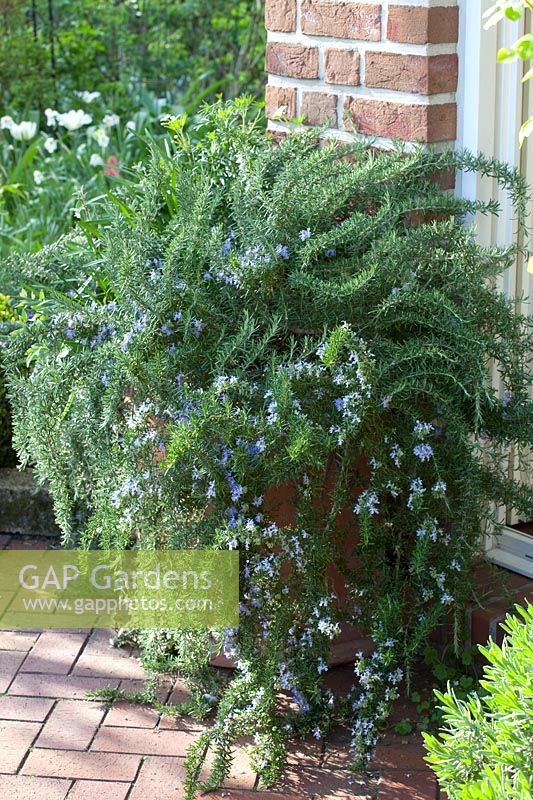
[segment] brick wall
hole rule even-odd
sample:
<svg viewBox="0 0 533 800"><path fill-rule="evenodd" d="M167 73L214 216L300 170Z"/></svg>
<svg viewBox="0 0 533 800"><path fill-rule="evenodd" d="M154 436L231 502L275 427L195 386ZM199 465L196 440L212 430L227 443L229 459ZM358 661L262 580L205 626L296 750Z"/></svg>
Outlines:
<svg viewBox="0 0 533 800"><path fill-rule="evenodd" d="M376 137L381 144L393 138L414 142L454 142L456 138L457 112L455 95L458 75L457 47L458 31L458 9L456 0L392 0L377 2L354 0L266 0L266 21L268 32L266 67L269 77L266 92L267 113L271 130L284 129L291 118L301 118L309 125L327 125L331 134L343 139L351 138L354 132Z"/></svg>

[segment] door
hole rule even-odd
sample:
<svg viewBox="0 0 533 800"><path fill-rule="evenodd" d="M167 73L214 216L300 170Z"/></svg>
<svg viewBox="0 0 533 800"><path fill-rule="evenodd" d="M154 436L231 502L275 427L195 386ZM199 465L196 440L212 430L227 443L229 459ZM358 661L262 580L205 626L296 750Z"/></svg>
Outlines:
<svg viewBox="0 0 533 800"><path fill-rule="evenodd" d="M522 78L529 66L520 61L500 66L496 60L498 49L509 46L528 30L533 16L529 13L517 23L504 22L494 28L484 31L482 15L490 4L487 0L460 0L460 87L458 96L459 114L459 146L494 156L518 168L533 188L533 137L520 149L518 145L518 132L522 121L533 113L533 80L523 84ZM498 519L504 526L502 533L496 536L489 530L485 530L487 555L489 559L518 573L533 577L533 521L519 518L511 508L496 508ZM493 181L470 175L460 177L457 189L462 196L485 199L495 195L500 203L501 212L498 218L479 217L476 221L479 239L488 244L506 245L516 241L521 234L517 228L511 203ZM528 272L527 259L521 258L499 279L500 288L511 297L524 296L518 307L526 313L533 313L533 275ZM510 472L519 470L515 454L511 452L508 458ZM521 480L531 480L533 476L524 468L520 474ZM493 379L496 390L503 392L495 369ZM533 241L523 243L533 253Z"/></svg>

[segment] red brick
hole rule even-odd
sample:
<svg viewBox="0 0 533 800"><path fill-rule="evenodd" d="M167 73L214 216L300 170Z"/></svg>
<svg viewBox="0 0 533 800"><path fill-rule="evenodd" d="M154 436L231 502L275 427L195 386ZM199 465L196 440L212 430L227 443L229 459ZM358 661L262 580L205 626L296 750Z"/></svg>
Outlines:
<svg viewBox="0 0 533 800"><path fill-rule="evenodd" d="M426 751L423 745L418 739L414 741L410 741L406 744L397 743L393 744L379 744L376 750L371 767L383 770L393 770L400 767L406 771L415 770L428 771L428 766L424 759Z"/></svg>
<svg viewBox="0 0 533 800"><path fill-rule="evenodd" d="M296 117L296 104L297 92L296 88L266 85L266 113L268 119L273 119L277 117L292 119Z"/></svg>
<svg viewBox="0 0 533 800"><path fill-rule="evenodd" d="M438 55L434 56L414 55L407 55L374 51L366 53L365 64L365 84L372 88L387 88L400 91L419 93L428 95L455 91L457 87L458 73L458 60L456 55Z"/></svg>
<svg viewBox="0 0 533 800"><path fill-rule="evenodd" d="M268 30L275 31L292 32L296 30L296 0L266 0L265 19L265 23Z"/></svg>
<svg viewBox="0 0 533 800"><path fill-rule="evenodd" d="M45 631L41 635L21 668L21 672L29 672L66 675L70 672L87 637L83 634L70 634L53 631Z"/></svg>
<svg viewBox="0 0 533 800"><path fill-rule="evenodd" d="M7 691L25 657L25 653L18 651L9 651L0 651L0 693L3 693Z"/></svg>
<svg viewBox="0 0 533 800"><path fill-rule="evenodd" d="M338 122L337 115L337 106L338 100L337 95L320 92L304 92L302 98L302 105L301 112L307 124L312 125L320 125L327 124L331 127L337 127Z"/></svg>
<svg viewBox="0 0 533 800"><path fill-rule="evenodd" d="M167 730L156 731L137 728L119 728L103 727L99 731L92 745L92 750L113 753L135 753L143 755L176 756L185 757L188 748L197 736L189 731Z"/></svg>
<svg viewBox="0 0 533 800"><path fill-rule="evenodd" d="M53 699L26 697L16 697L9 695L0 696L0 719L41 722L45 720L53 705Z"/></svg>
<svg viewBox="0 0 533 800"><path fill-rule="evenodd" d="M38 634L14 631L8 631L2 630L0 633L0 650L12 650L29 651L36 641ZM1 653L0 655L0 664L1 662Z"/></svg>
<svg viewBox="0 0 533 800"><path fill-rule="evenodd" d="M106 656L102 655L98 656L88 655L82 653L73 670L73 674L86 677L109 677L121 679L126 679L141 680L146 679L146 674L143 668L136 659L126 657L113 653Z"/></svg>
<svg viewBox="0 0 533 800"><path fill-rule="evenodd" d="M131 783L115 783L107 781L91 781L79 780L75 782L67 800L95 800L96 797L99 800L125 800ZM143 799L148 800L148 798Z"/></svg>
<svg viewBox="0 0 533 800"><path fill-rule="evenodd" d="M89 655L98 656L108 656L112 654L121 657L127 658L131 653L131 647L128 645L124 647L116 648L112 646L111 642L114 632L106 629L99 629L92 632L83 651L83 656Z"/></svg>
<svg viewBox="0 0 533 800"><path fill-rule="evenodd" d="M435 800L437 793L437 783L434 775L430 771L405 773L401 770L396 770L387 772L381 775L379 786L379 799L382 800L416 800Z"/></svg>
<svg viewBox="0 0 533 800"><path fill-rule="evenodd" d="M360 57L358 51L341 48L327 48L325 51L325 79L327 83L354 86L359 85L360 81Z"/></svg>
<svg viewBox="0 0 533 800"><path fill-rule="evenodd" d="M98 780L105 776L107 781L129 782L133 781L137 773L141 760L140 756L111 753L87 752L43 749L36 748L30 754L22 770L23 774L45 777L64 777L74 779Z"/></svg>
<svg viewBox="0 0 533 800"><path fill-rule="evenodd" d="M0 797L10 800L64 800L71 785L70 780L64 780L44 778L37 778L20 775L12 776L0 775Z"/></svg>
<svg viewBox="0 0 533 800"><path fill-rule="evenodd" d="M451 141L456 139L457 108L455 103L450 103L435 105L398 103L357 97L345 99L345 110L358 132L372 136L380 136L415 142L419 141L430 142ZM346 122L345 126L349 131L354 127Z"/></svg>
<svg viewBox="0 0 533 800"><path fill-rule="evenodd" d="M103 724L105 726L121 727L144 728L155 728L158 722L160 717L159 713L152 708L145 706L136 705L125 701L117 701L109 711Z"/></svg>
<svg viewBox="0 0 533 800"><path fill-rule="evenodd" d="M176 758L148 757L143 764L139 776L131 793L129 800L145 800L153 798L159 800L182 800L184 796L184 788L185 773L182 760Z"/></svg>
<svg viewBox="0 0 533 800"><path fill-rule="evenodd" d="M303 0L301 15L303 32L309 34L330 36L341 39L358 39L372 41L379 41L381 37L381 4L361 4L343 0Z"/></svg>
<svg viewBox="0 0 533 800"><path fill-rule="evenodd" d="M105 714L105 707L101 704L84 701L68 700L60 700L47 721L37 741L37 746L53 749L78 750L84 750L88 748Z"/></svg>
<svg viewBox="0 0 533 800"><path fill-rule="evenodd" d="M266 48L266 72L282 76L309 79L318 79L318 48L294 44L288 44L277 42L269 42Z"/></svg>
<svg viewBox="0 0 533 800"><path fill-rule="evenodd" d="M17 721L1 721L0 726L0 772L5 773L16 773L20 766L29 748L32 744L40 729L40 724L36 723Z"/></svg>
<svg viewBox="0 0 533 800"><path fill-rule="evenodd" d="M32 674L31 673L23 674L19 673L10 688L10 694L34 697L43 697L79 699L84 699L88 693L104 687L117 688L119 683L116 679L90 678L68 675L68 676Z"/></svg>
<svg viewBox="0 0 533 800"><path fill-rule="evenodd" d="M223 785L225 789L249 790L253 790L257 781L257 774L252 770L248 754L242 746L238 746L232 749L232 755L233 761L229 775L224 780ZM214 760L214 755L211 750L207 755L206 760L200 772L199 779L202 782L206 782L211 774L212 765Z"/></svg>
<svg viewBox="0 0 533 800"><path fill-rule="evenodd" d="M388 12L387 38L392 41L418 44L435 43L455 43L458 39L458 29L459 9L455 7L442 7L428 8L404 6L390 6Z"/></svg>

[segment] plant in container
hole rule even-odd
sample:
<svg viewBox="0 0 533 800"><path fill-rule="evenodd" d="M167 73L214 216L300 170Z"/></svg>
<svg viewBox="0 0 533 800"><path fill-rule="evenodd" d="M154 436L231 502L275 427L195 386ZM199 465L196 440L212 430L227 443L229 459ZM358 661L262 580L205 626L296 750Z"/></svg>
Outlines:
<svg viewBox="0 0 533 800"><path fill-rule="evenodd" d="M249 100L207 108L194 133L197 144L172 120L177 152L167 161L155 157L135 190L126 189L112 208L114 220L88 239L82 231L16 265L30 285L37 269L41 284L23 300L35 313L8 341L10 395L15 409L15 440L22 460L35 460L40 477L50 481L67 547L239 549L241 557L239 629L218 631L219 648L236 663L233 678L214 693L208 677L213 631L137 632L148 662L186 672L216 719L189 751L187 792L192 798L207 749L214 754L207 789L219 785L230 770L232 743L251 735L250 757L265 786L279 777L289 736L308 732L320 739L341 715L351 718L355 766L365 765L404 678L443 613L455 611L456 621L469 594L470 567L479 550L481 519L491 519L495 503L531 510L532 492L509 477L504 456L510 443L525 460L533 429L529 364L532 341L527 321L495 287L493 278L511 264L515 251L481 248L464 222L471 212L496 213L497 204L461 200L441 190L431 177L447 169L473 170L496 180L510 192L522 225L527 194L523 179L505 165L466 153L376 152L365 144L316 146L316 132L297 134L275 147L250 118ZM348 703L338 704L324 684L331 648L344 624L364 631L371 648L354 653L354 686ZM495 362L506 393L500 398L492 386L486 363ZM65 279L78 290L62 294L58 288Z"/></svg>

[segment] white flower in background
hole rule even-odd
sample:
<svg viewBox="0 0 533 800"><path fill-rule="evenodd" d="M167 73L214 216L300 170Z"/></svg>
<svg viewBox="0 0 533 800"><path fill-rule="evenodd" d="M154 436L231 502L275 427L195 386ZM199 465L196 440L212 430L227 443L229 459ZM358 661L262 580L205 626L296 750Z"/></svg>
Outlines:
<svg viewBox="0 0 533 800"><path fill-rule="evenodd" d="M87 148L87 144L83 142L78 146L76 150L77 154L81 156L82 155L84 154Z"/></svg>
<svg viewBox="0 0 533 800"><path fill-rule="evenodd" d="M33 179L35 183L37 186L41 185L44 180L44 176L42 172L38 170L34 170L33 175Z"/></svg>
<svg viewBox="0 0 533 800"><path fill-rule="evenodd" d="M58 144L57 140L51 137L48 137L44 142L44 148L47 152L51 154L55 152L57 150Z"/></svg>
<svg viewBox="0 0 533 800"><path fill-rule="evenodd" d="M136 129L136 125L134 120L130 120L126 123L125 128L126 130L131 131L135 131Z"/></svg>
<svg viewBox="0 0 533 800"><path fill-rule="evenodd" d="M97 128L92 134L98 145L103 149L104 149L109 145L110 139L108 134L105 128Z"/></svg>
<svg viewBox="0 0 533 800"><path fill-rule="evenodd" d="M93 153L90 158L90 164L92 167L96 167L103 166L104 162L102 158L99 154L95 153Z"/></svg>
<svg viewBox="0 0 533 800"><path fill-rule="evenodd" d="M74 94L87 103L91 103L100 97L101 93L98 91L91 92L87 91L78 91Z"/></svg>
<svg viewBox="0 0 533 800"><path fill-rule="evenodd" d="M107 127L111 127L116 126L120 123L120 118L117 114L113 113L109 113L104 116L103 120L103 124Z"/></svg>
<svg viewBox="0 0 533 800"><path fill-rule="evenodd" d="M0 120L0 129L5 129L10 130L15 123L11 116L2 116Z"/></svg>
<svg viewBox="0 0 533 800"><path fill-rule="evenodd" d="M21 141L27 141L33 138L37 131L37 123L30 121L23 121L18 124L14 123L10 126L9 130L14 139Z"/></svg>
<svg viewBox="0 0 533 800"><path fill-rule="evenodd" d="M76 110L70 110L68 113L58 114L57 118L58 124L70 131L75 131L86 125L90 124L92 121L92 117L80 108Z"/></svg>
<svg viewBox="0 0 533 800"><path fill-rule="evenodd" d="M59 114L60 113L50 108L46 108L45 111L46 119L46 123L48 127L56 127Z"/></svg>

